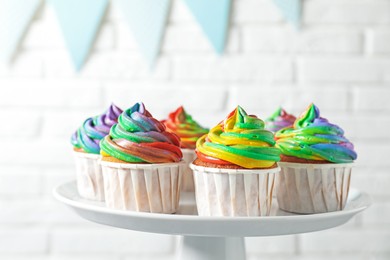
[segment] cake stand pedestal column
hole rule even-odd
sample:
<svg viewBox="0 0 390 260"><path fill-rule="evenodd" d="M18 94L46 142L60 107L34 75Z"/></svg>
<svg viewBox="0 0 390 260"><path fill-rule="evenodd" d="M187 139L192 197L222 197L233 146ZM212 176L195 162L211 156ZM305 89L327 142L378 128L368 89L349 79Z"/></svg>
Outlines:
<svg viewBox="0 0 390 260"><path fill-rule="evenodd" d="M191 236L182 236L180 243L180 247L178 260L246 260L245 245L244 238L240 237L213 237Z"/></svg>

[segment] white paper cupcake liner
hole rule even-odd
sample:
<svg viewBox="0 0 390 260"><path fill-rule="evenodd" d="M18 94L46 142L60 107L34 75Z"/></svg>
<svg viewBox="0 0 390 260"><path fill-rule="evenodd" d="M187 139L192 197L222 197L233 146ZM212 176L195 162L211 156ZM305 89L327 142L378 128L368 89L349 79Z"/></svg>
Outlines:
<svg viewBox="0 0 390 260"><path fill-rule="evenodd" d="M191 164L190 166L194 172L195 190L198 215L203 216L269 216L272 203L272 196L274 185L275 174L279 172L280 168L251 170L249 169L229 169L204 167Z"/></svg>
<svg viewBox="0 0 390 260"><path fill-rule="evenodd" d="M195 190L193 174L193 170L188 166L195 160L196 156L195 150L189 149L182 149L183 156L183 160L186 164L185 170L183 175L182 190L183 191L190 192L194 192Z"/></svg>
<svg viewBox="0 0 390 260"><path fill-rule="evenodd" d="M185 166L184 162L175 163L153 164L142 164L118 163L99 161L102 167L104 178L105 199L107 207L117 209L143 212L162 213L170 214L175 213L178 207L182 177Z"/></svg>
<svg viewBox="0 0 390 260"><path fill-rule="evenodd" d="M74 158L76 166L76 176L77 188L80 196L86 199L100 201L104 201L104 187L103 176L102 172L101 167L98 162L100 155L96 154L92 154L80 152L74 152Z"/></svg>
<svg viewBox="0 0 390 260"><path fill-rule="evenodd" d="M276 191L278 204L281 209L289 212L307 214L330 212L342 210L345 207L349 191L351 176L351 172L353 163L343 164L307 164L280 162L279 164L281 171L277 178L277 186Z"/></svg>

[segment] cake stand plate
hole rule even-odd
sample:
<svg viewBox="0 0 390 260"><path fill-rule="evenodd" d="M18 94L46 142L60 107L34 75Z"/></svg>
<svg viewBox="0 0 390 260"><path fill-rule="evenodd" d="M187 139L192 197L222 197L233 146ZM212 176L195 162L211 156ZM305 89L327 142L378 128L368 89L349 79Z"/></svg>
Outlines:
<svg viewBox="0 0 390 260"><path fill-rule="evenodd" d="M145 232L176 235L182 235L179 259L194 260L222 260L245 259L245 250L244 237L259 236L270 236L296 234L324 230L344 224L354 216L365 209L372 203L367 194L354 189L350 190L346 208L342 211L308 215L299 215L285 212L278 209L276 197L273 201L271 215L267 217L202 217L197 215L194 196L189 193L182 193L179 210L175 215L125 211L106 208L104 202L96 202L87 200L80 197L77 191L76 181L60 185L54 189L54 195L57 199L75 210L81 217L94 222L119 228Z"/></svg>

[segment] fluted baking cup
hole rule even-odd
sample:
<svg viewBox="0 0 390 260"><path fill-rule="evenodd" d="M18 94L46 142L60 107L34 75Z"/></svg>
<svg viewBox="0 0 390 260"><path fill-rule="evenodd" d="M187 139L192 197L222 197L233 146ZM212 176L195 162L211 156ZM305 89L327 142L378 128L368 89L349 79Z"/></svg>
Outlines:
<svg viewBox="0 0 390 260"><path fill-rule="evenodd" d="M104 178L105 199L107 207L117 209L143 212L162 213L175 213L178 207L182 177L185 166L184 161L177 163L151 164L141 164L119 163L100 161L102 167Z"/></svg>
<svg viewBox="0 0 390 260"><path fill-rule="evenodd" d="M74 152L74 158L76 166L76 176L77 188L80 196L86 199L100 201L104 201L104 187L103 176L102 172L101 167L98 162L100 155L80 152Z"/></svg>
<svg viewBox="0 0 390 260"><path fill-rule="evenodd" d="M280 168L264 169L229 169L205 167L192 164L190 166L193 171L194 176L196 200L198 212L199 216L269 216L272 203L272 196L274 185L275 174L279 172Z"/></svg>
<svg viewBox="0 0 390 260"><path fill-rule="evenodd" d="M190 192L194 192L195 190L193 174L193 170L188 166L195 160L196 156L195 150L189 149L182 149L183 156L183 160L186 164L185 170L183 175L182 190L183 191Z"/></svg>
<svg viewBox="0 0 390 260"><path fill-rule="evenodd" d="M309 214L329 212L342 210L345 207L349 191L353 163L341 164L307 164L280 162L279 164L281 171L277 178L277 189L276 189L278 205L282 210L295 213Z"/></svg>

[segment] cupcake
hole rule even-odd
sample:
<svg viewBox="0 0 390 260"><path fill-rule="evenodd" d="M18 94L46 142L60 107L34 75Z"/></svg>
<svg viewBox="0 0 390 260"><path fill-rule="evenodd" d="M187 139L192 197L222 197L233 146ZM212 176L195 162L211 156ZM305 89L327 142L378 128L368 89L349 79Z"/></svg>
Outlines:
<svg viewBox="0 0 390 260"><path fill-rule="evenodd" d="M190 166L194 172L195 190L198 214L202 216L264 216L269 215L271 207L275 173L280 172L276 162L279 161L279 150L274 147L275 143L273 133L264 129L264 122L255 116L248 115L240 106L230 113L226 119L210 130L208 134L201 137L197 142L196 148L197 158Z"/></svg>
<svg viewBox="0 0 390 260"><path fill-rule="evenodd" d="M184 167L179 137L174 134L167 132L165 126L151 115L142 103L138 103L125 111L118 117L118 123L112 126L109 134L100 142L102 158L100 162L104 177L104 185L106 206L116 209L157 213L173 213L177 210L179 199L182 174Z"/></svg>
<svg viewBox="0 0 390 260"><path fill-rule="evenodd" d="M122 112L122 110L113 104L112 104L104 114L86 119L82 125L71 137L71 142L74 148L74 155L76 166L76 178L78 191L81 197L88 199L100 201L104 200L104 189L103 178L100 165L98 164L98 160L100 157L100 150L99 141L109 133L110 127L116 123L118 117Z"/></svg>
<svg viewBox="0 0 390 260"><path fill-rule="evenodd" d="M288 127L293 125L296 119L295 115L288 114L283 108L279 107L269 118L265 119L265 124L266 124L265 128L270 131L275 132L276 132L283 128Z"/></svg>
<svg viewBox="0 0 390 260"><path fill-rule="evenodd" d="M196 145L196 141L203 135L208 133L208 129L202 127L184 110L183 105L173 112L169 114L168 119L162 121L166 127L167 131L174 133L181 138L180 145L183 155L183 159L187 165L185 172L183 176L182 190L192 192L194 191L194 184L192 171L189 167L189 164L196 158L195 149Z"/></svg>
<svg viewBox="0 0 390 260"><path fill-rule="evenodd" d="M319 109L312 103L294 123L291 127L282 129L275 134L277 145L281 152L281 161L279 164L281 168L281 172L277 178L277 198L279 206L282 210L297 213L321 213L342 210L345 206L348 195L353 161L356 160L357 156L352 143L344 137L344 132L339 126L332 124L326 119L321 117Z"/></svg>

